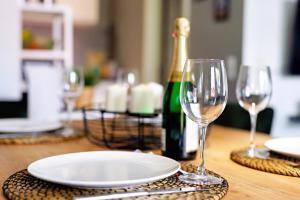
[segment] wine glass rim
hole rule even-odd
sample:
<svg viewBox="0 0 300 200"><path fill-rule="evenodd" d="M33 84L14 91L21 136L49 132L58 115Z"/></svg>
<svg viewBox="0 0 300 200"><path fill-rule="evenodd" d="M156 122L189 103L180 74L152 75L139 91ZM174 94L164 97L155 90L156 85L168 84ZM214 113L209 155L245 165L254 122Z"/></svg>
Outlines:
<svg viewBox="0 0 300 200"><path fill-rule="evenodd" d="M206 58L188 58L187 60L199 62L224 62L224 60L222 59Z"/></svg>

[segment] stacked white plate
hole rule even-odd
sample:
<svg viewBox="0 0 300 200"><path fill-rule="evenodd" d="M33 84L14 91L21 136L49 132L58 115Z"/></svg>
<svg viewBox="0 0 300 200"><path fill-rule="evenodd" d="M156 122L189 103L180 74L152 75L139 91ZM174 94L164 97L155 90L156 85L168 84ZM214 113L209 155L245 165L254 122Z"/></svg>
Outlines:
<svg viewBox="0 0 300 200"><path fill-rule="evenodd" d="M264 145L269 149L277 153L281 154L298 158L300 158L300 137L291 137L287 138L279 138L268 140Z"/></svg>
<svg viewBox="0 0 300 200"><path fill-rule="evenodd" d="M29 173L34 176L43 180L64 185L87 188L107 188L131 186L156 181L172 175L179 171L181 165L176 161L162 156L143 153L119 151L94 151L90 152L84 152L67 154L50 157L39 160L32 163L27 168Z"/></svg>
<svg viewBox="0 0 300 200"><path fill-rule="evenodd" d="M62 123L58 121L42 121L17 118L19 119L1 119L0 122L0 132L3 133L19 133L38 132L43 132L56 130L62 127Z"/></svg>

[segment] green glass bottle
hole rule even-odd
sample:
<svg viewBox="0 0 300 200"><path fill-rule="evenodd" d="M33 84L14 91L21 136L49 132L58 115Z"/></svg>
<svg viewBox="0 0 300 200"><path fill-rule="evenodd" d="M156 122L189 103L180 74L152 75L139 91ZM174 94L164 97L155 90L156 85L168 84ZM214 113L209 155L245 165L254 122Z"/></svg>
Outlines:
<svg viewBox="0 0 300 200"><path fill-rule="evenodd" d="M163 103L163 119L161 139L162 145L162 155L178 160L187 160L194 159L197 151L198 143L197 125L189 119L187 118L182 109L180 103L180 83L182 76L185 61L188 57L188 51L187 40L189 36L190 29L190 25L189 21L185 18L176 18L175 25L175 31L173 32L174 42L172 62L171 67L171 71L168 83L165 91Z"/></svg>

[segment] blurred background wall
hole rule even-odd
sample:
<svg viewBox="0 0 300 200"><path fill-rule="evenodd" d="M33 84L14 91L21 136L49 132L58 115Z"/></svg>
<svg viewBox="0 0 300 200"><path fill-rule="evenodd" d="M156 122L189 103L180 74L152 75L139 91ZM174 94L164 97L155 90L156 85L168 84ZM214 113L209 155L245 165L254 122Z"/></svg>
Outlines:
<svg viewBox="0 0 300 200"><path fill-rule="evenodd" d="M72 27L73 34L68 38L71 42L68 59L63 52L57 52L41 53L42 57L47 59L42 64L54 64L67 65L63 62L57 62L57 58L67 60L72 66L84 66L86 71L87 85L94 85L99 81L113 80L130 72L134 73L139 82L146 82L155 81L163 84L167 82L173 47L172 34L175 17L181 16L187 17L191 22L191 29L189 55L195 58L220 58L225 60L229 83L229 101L236 102L235 91L235 84L240 64L270 65L272 70L274 90L271 105L275 110L274 127L272 131L275 135L279 134L297 134L300 127L298 122L294 122L300 114L299 104L300 100L299 92L300 79L298 75L291 73L290 58L295 50L296 38L296 21L298 0L154 0L56 0L55 5L64 5L72 11L74 19ZM0 108L5 108L7 103L18 102L26 106L26 77L24 67L28 61L36 60L35 55L32 54L40 44L27 44L25 36L34 35L38 38L43 37L43 41L48 41L52 34L51 23L41 17L32 17L26 8L18 5L21 0L2 0L0 4L0 17L7 20L0 20L2 34L0 52L1 73L0 96ZM36 0L26 0L26 2L41 2ZM28 45L22 48L22 41ZM94 82L94 75L97 76ZM54 42L50 40L50 45Z"/></svg>

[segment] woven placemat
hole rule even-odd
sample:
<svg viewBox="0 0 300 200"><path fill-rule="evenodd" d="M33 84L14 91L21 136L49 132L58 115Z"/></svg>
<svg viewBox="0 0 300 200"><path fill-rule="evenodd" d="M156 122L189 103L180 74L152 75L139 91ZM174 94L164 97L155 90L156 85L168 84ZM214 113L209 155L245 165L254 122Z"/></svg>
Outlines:
<svg viewBox="0 0 300 200"><path fill-rule="evenodd" d="M63 132L67 129L60 129L52 133L43 134L31 136L26 136L22 137L20 136L13 138L15 137L0 138L0 144L30 144L49 143L54 143L66 141L78 138L83 136L84 134L83 125L82 121L75 121L71 124L74 129L75 133L69 134L68 134L66 130L66 133Z"/></svg>
<svg viewBox="0 0 300 200"><path fill-rule="evenodd" d="M32 176L28 174L27 170L22 170L10 176L4 183L2 188L3 190L3 194L9 199L30 199L34 200L39 199L70 199L75 196L107 194L119 192L133 191L154 189L171 188L176 188L180 187L191 186L178 180L179 173L167 178L163 179L159 181L135 187L131 187L118 189L81 189L64 186L43 181ZM216 200L220 199L226 195L228 188L228 182L224 178L223 184L202 187L209 190L199 192L177 193L162 195L145 196L134 198L135 199L143 200L145 199L149 200L164 199L207 199ZM184 165L183 168L187 171L193 171L196 167L192 165ZM220 176L210 171L208 171L209 174L213 174L219 177Z"/></svg>
<svg viewBox="0 0 300 200"><path fill-rule="evenodd" d="M258 170L271 173L283 175L296 177L300 177L300 159L289 157L275 153L266 149L261 149L264 151L268 152L269 154L270 155L265 158L257 158L255 157L253 158L245 156L242 152L246 151L244 149L231 152L231 159L235 162L241 165Z"/></svg>

